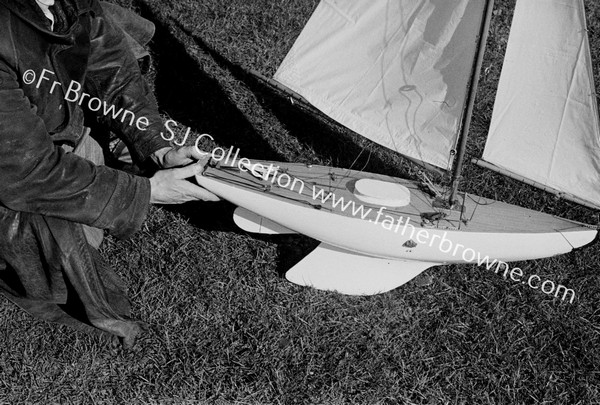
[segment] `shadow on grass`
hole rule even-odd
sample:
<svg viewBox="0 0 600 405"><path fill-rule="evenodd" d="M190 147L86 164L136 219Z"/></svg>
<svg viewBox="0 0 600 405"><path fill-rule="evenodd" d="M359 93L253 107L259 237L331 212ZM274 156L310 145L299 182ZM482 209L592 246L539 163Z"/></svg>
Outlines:
<svg viewBox="0 0 600 405"><path fill-rule="evenodd" d="M217 80L205 73L199 63L190 56L185 46L170 32L167 24L148 5L139 2L140 10L144 17L155 23L156 31L150 46L153 54L156 74L154 80L156 96L162 111L180 123L200 133L207 133L214 137L224 147L234 145L244 151L245 156L257 154L267 160L283 160L282 156L275 152L270 146L255 130L252 125L230 99Z"/></svg>
<svg viewBox="0 0 600 405"><path fill-rule="evenodd" d="M276 271L280 277L284 277L285 273L308 254L317 246L319 242L313 239L300 234L269 235L249 233L242 230L233 222L233 213L237 207L227 201L215 202L217 203L193 202L187 203L176 206L163 206L163 209L175 212L187 218L191 224L201 229L225 232L232 232L248 235L254 239L276 244L278 248L278 254Z"/></svg>
<svg viewBox="0 0 600 405"><path fill-rule="evenodd" d="M290 103L289 97L280 90L270 85L252 73L227 59L180 23L174 20L174 25L193 40L203 52L207 54L222 68L228 71L237 79L243 83L254 93L261 104L275 116L285 127L291 135L314 150L322 161L329 161L334 157L333 166L384 173L390 173L397 176L408 176L407 172L398 167L387 165L380 159L370 154L347 135L349 130L336 123L316 110L299 108Z"/></svg>

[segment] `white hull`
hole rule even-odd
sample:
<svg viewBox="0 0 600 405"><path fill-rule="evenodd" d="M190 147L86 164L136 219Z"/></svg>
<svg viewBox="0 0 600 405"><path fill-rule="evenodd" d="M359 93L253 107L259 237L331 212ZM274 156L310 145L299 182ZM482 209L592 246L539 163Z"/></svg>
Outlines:
<svg viewBox="0 0 600 405"><path fill-rule="evenodd" d="M558 231L550 230L546 232L477 232L447 229L424 228L415 223L406 224L406 220L386 230L381 221L377 222L339 215L282 199L268 193L251 190L213 178L197 176L199 184L212 192L229 201L297 232L345 250L356 252L364 255L395 260L410 260L443 263L474 263L484 260L486 256L490 259L497 259L505 262L543 258L567 253L574 249L592 242L596 236L597 230L584 227L573 223L573 229ZM410 247L410 241L415 242L417 246ZM408 241L409 246L404 246Z"/></svg>

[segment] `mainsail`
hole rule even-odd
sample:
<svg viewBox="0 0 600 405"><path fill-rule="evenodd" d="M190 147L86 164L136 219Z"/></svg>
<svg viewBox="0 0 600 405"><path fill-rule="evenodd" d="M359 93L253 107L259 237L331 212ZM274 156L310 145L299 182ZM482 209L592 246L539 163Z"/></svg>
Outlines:
<svg viewBox="0 0 600 405"><path fill-rule="evenodd" d="M522 0L517 2L491 123L490 132L483 156L484 160L506 170L515 177L523 177L560 193L565 193L565 197L600 209L600 134L589 44L586 30L583 0Z"/></svg>
<svg viewBox="0 0 600 405"><path fill-rule="evenodd" d="M275 79L302 96L327 115L363 136L404 155L446 169L450 169L463 114L478 44L477 38L484 20L486 0L322 0L276 73Z"/></svg>

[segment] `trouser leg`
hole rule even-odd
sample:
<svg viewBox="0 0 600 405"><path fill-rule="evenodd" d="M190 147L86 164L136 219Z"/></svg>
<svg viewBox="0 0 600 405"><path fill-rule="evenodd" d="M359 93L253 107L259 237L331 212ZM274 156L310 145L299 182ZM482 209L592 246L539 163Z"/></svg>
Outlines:
<svg viewBox="0 0 600 405"><path fill-rule="evenodd" d="M141 330L141 324L129 318L131 307L121 280L104 261L96 249L103 240L103 230L65 220L9 210L0 206L0 288L8 298L25 310L40 319L66 324L77 329L103 331L123 338L125 345L131 345ZM98 164L103 164L102 149L90 136L86 135L73 152Z"/></svg>

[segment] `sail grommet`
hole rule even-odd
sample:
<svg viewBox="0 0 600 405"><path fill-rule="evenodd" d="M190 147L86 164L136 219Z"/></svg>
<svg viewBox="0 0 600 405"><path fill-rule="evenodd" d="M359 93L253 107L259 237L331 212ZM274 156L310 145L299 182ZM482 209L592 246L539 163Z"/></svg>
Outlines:
<svg viewBox="0 0 600 405"><path fill-rule="evenodd" d="M372 179L359 179L354 186L354 195L360 200L367 203L377 205L388 207L401 207L410 204L410 190L406 187L396 183Z"/></svg>

